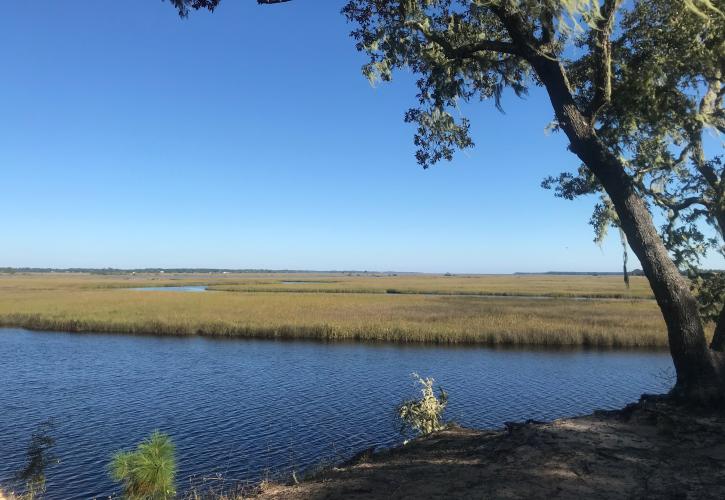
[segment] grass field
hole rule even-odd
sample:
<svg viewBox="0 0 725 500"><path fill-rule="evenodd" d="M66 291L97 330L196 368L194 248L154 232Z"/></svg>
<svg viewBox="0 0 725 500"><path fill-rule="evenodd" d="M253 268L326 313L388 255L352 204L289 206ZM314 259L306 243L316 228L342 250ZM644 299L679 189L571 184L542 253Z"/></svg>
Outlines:
<svg viewBox="0 0 725 500"><path fill-rule="evenodd" d="M620 276L511 275L459 275L453 276L410 274L399 275L366 273L296 273L292 274L266 273L222 274L176 274L98 275L59 273L34 273L30 274L0 274L0 290L8 288L21 289L70 289L86 289L153 286L206 285L215 290L247 292L336 293L382 293L481 295L610 298L652 298L652 292L644 277L631 277L631 286L627 290Z"/></svg>
<svg viewBox="0 0 725 500"><path fill-rule="evenodd" d="M646 280L639 278L634 279L630 288L626 288L621 277L611 276L599 276L506 275L472 276L407 275L398 276L390 275L335 276L306 275L281 278L253 278L245 282L218 284L211 289L233 291L253 291L306 293L389 293L412 294L519 296L578 297L601 298L652 298L652 293Z"/></svg>
<svg viewBox="0 0 725 500"><path fill-rule="evenodd" d="M59 273L0 275L0 325L50 330L175 335L205 335L238 337L409 342L460 344L623 347L665 347L667 342L664 324L655 302L647 299L652 294L644 278L634 277L628 291L618 276L478 276L302 274L120 275L109 276ZM135 291L124 287L206 285L214 292L198 293ZM572 297L594 297L598 300L572 300Z"/></svg>

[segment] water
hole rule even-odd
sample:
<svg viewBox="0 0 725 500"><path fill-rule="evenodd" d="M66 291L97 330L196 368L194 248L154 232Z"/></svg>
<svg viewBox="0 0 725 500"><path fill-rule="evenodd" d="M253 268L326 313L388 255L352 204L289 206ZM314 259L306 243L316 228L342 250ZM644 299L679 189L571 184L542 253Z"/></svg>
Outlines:
<svg viewBox="0 0 725 500"><path fill-rule="evenodd" d="M180 488L189 476L219 472L233 479L258 480L268 471L278 474L307 468L325 459L339 460L372 445L390 446L402 440L393 424L393 406L414 392L410 372L434 377L451 394L447 416L466 426L499 427L505 421L531 418L543 420L586 413L598 408L616 408L637 399L644 392L662 392L666 387L664 375L672 366L667 352L619 351L538 351L384 345L179 338L37 332L15 329L0 329L0 483L7 482L21 465L28 439L38 423L51 416L56 420L56 452L62 462L48 470L48 499L75 499L106 496L119 490L109 479L106 468L113 451L132 447L156 428L171 434L177 446Z"/></svg>
<svg viewBox="0 0 725 500"><path fill-rule="evenodd" d="M162 286L160 287L148 287L130 288L130 290L137 291L152 291L175 292L207 292L207 286Z"/></svg>

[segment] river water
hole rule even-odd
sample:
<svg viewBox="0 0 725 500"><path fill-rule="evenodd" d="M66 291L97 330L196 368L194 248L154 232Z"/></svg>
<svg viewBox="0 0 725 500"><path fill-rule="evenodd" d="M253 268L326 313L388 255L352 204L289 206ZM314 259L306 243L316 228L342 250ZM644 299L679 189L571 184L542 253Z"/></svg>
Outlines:
<svg viewBox="0 0 725 500"><path fill-rule="evenodd" d="M119 490L108 476L107 466L114 451L131 448L157 428L171 435L177 447L178 483L181 490L190 478L219 473L230 479L256 481L267 475L281 475L304 470L326 460L338 461L372 445L391 446L402 440L393 420L393 406L416 393L410 372L432 377L450 393L447 417L465 426L498 427L508 420L549 419L586 413L598 408L616 408L637 399L641 393L666 391L673 367L668 354L662 351L518 350L475 347L441 347L250 340L36 332L19 329L0 329L0 484L7 484L21 467L29 438L40 422L54 418L55 453L61 461L47 471L47 498L69 499L107 496Z"/></svg>

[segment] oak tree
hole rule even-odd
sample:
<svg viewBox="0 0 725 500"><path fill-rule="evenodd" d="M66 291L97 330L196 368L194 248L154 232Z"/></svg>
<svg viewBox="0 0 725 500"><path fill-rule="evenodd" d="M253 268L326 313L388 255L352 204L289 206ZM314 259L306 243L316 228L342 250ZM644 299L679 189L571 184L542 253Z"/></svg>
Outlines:
<svg viewBox="0 0 725 500"><path fill-rule="evenodd" d="M350 0L341 11L355 27L352 33L357 48L370 58L362 71L371 80L391 81L394 71L404 68L418 75L418 106L406 112L405 121L415 125L416 160L426 168L442 160L451 160L455 151L473 146L467 118L459 117L457 105L463 101L492 99L499 108L505 88L521 96L532 84L545 88L554 114L553 127L566 135L570 150L582 162L579 171L544 181L566 198L597 192L603 198L592 219L599 231L614 223L620 229L642 265L667 325L669 345L678 378L672 396L705 404L725 403L725 345L722 312L714 342L708 345L695 296L681 268L696 261L706 247L714 245L701 234L698 219L709 220L722 236L725 180L720 157L706 155L702 135L708 130L724 132L722 75L725 57L725 14L710 0L449 0ZM191 8L215 8L220 0L173 0L182 16ZM650 207L665 209L667 222L660 233L654 223ZM260 4L281 3L289 0L257 0ZM716 287L712 302L722 298Z"/></svg>

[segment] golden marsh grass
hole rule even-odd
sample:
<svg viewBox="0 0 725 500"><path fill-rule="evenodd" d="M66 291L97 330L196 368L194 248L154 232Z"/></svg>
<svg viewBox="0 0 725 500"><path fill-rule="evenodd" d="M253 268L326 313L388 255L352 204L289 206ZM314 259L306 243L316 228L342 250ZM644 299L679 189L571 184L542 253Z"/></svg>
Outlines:
<svg viewBox="0 0 725 500"><path fill-rule="evenodd" d="M630 289L626 288L621 277L615 276L514 275L460 276L424 275L342 275L309 275L274 278L255 277L244 282L212 284L211 289L233 291L255 291L307 293L380 293L515 296L580 297L601 298L652 298L652 292L645 278L633 276Z"/></svg>
<svg viewBox="0 0 725 500"><path fill-rule="evenodd" d="M620 292L634 299L650 295L645 279L635 277L631 290L625 290L620 277L548 276L481 276L471 277L417 276L354 276L323 274L260 275L162 275L106 276L57 274L0 276L0 325L50 330L173 335L198 335L287 339L350 340L462 344L618 347L666 347L667 341L664 323L654 300L574 300L559 297L585 296L608 297ZM122 288L194 284L233 290L196 293L137 291ZM322 291L289 292L290 287L328 286L341 288L345 293ZM543 299L520 297L475 297L465 293L514 296L524 294L553 297ZM325 281L329 283L285 284L281 281ZM409 293L383 293L389 288L408 289ZM283 287L270 294L268 288ZM355 288L373 291L357 293Z"/></svg>

